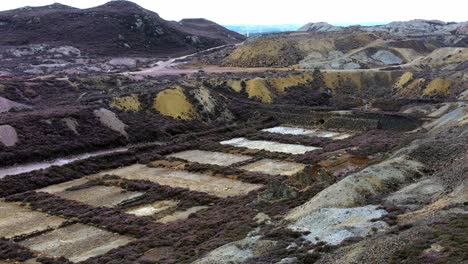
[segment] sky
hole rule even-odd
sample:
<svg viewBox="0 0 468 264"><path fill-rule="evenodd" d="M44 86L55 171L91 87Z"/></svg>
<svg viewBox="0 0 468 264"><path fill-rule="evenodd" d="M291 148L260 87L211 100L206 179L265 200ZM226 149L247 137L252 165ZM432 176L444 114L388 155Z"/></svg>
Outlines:
<svg viewBox="0 0 468 264"><path fill-rule="evenodd" d="M286 24L304 24L310 22L319 22L324 21L338 25L344 25L369 23L380 24L393 21L404 21L417 18L424 19L435 19L452 22L468 21L468 1L464 0L338 0L282 0L278 1L272 0L148 0L134 0L134 2L148 9L158 13L164 19L177 21L183 18L205 18L224 25L241 24L271 25ZM80 8L88 8L108 2L108 0L20 0L7 1L2 0L0 4L0 10L7 10L27 6L38 6L51 4L56 2Z"/></svg>

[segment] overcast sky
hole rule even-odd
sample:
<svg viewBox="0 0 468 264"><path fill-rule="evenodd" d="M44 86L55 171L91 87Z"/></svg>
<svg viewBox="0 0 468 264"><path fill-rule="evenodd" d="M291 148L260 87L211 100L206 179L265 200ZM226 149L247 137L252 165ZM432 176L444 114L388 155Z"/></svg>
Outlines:
<svg viewBox="0 0 468 264"><path fill-rule="evenodd" d="M221 24L304 24L308 22L316 22L325 21L335 24L353 24L371 22L379 22L402 21L418 18L425 19L437 19L445 21L468 21L468 0L462 0L330 0L290 0L286 1L262 0L133 0L138 4L157 13L166 20L178 20L185 18L203 17ZM107 0L11 0L0 0L0 10L6 10L26 6L38 6L50 4L57 2L75 7L84 8L93 7L109 1Z"/></svg>

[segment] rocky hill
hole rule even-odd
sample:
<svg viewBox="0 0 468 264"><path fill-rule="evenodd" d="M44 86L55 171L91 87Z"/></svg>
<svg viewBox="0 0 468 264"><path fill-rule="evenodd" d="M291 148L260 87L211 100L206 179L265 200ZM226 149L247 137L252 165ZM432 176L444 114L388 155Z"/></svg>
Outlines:
<svg viewBox="0 0 468 264"><path fill-rule="evenodd" d="M342 31L343 29L343 27L337 26L332 25L326 22L318 22L314 23L308 23L297 30L299 31L318 32L323 32L338 31Z"/></svg>
<svg viewBox="0 0 468 264"><path fill-rule="evenodd" d="M192 35L202 36L212 38L220 39L227 43L232 44L238 43L246 38L245 36L233 31L228 30L224 27L212 21L206 19L200 18L192 18L188 19L183 19L177 23L175 23L175 27L184 32L188 33Z"/></svg>
<svg viewBox="0 0 468 264"><path fill-rule="evenodd" d="M86 53L102 55L135 55L142 54L165 55L183 54L226 44L244 41L244 36L228 30L208 20L184 20L178 23L162 19L158 14L143 8L129 1L112 1L103 5L87 9L79 9L59 4L40 7L29 7L0 12L0 46L14 46L34 44L71 45L78 48Z"/></svg>
<svg viewBox="0 0 468 264"><path fill-rule="evenodd" d="M316 32L324 32L343 31L351 28L355 30L359 30L373 32L384 32L401 35L438 34L443 34L447 35L456 34L466 34L466 29L468 22L462 22L458 23L452 22L445 22L437 20L431 20L415 19L408 21L397 21L382 25L370 26L353 26L347 27L335 26L325 22L308 23L299 29L298 31Z"/></svg>
<svg viewBox="0 0 468 264"><path fill-rule="evenodd" d="M373 26L355 26L343 27L335 26L325 22L310 23L302 27L296 32L273 34L249 40L232 52L224 61L224 65L228 66L251 67L287 67L331 69L360 69L383 68L390 66L407 67L419 66L423 68L427 66L438 67L444 64L448 65L454 63L454 58L458 58L455 63L462 63L468 42L468 22L454 23L449 23L433 20L413 20L404 22L393 22L385 25ZM425 58L427 55L433 59Z"/></svg>

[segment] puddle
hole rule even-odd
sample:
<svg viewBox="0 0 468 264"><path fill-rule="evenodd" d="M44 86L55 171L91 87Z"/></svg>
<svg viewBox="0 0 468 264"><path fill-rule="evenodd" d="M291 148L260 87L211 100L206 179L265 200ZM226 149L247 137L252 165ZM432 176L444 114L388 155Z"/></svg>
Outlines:
<svg viewBox="0 0 468 264"><path fill-rule="evenodd" d="M13 203L0 202L0 237L11 238L17 236L29 234L36 232L44 231L50 228L57 228L66 220L55 216L51 216L41 212L35 211L23 206Z"/></svg>
<svg viewBox="0 0 468 264"><path fill-rule="evenodd" d="M352 134L329 131L314 129L310 129L298 127L277 126L272 128L264 129L261 131L265 132L281 134L297 135L301 135L313 137L322 137L334 139L336 140L345 139L353 135L350 135Z"/></svg>
<svg viewBox="0 0 468 264"><path fill-rule="evenodd" d="M0 179L8 175L15 175L29 172L42 169L46 169L53 166L60 166L68 164L79 160L83 160L92 157L114 153L123 152L128 151L128 148L117 148L115 149L100 151L93 152L72 156L70 156L49 161L31 163L20 165L16 165L8 167L0 168Z"/></svg>
<svg viewBox="0 0 468 264"><path fill-rule="evenodd" d="M124 236L116 234L90 226L79 224L75 224L48 232L39 236L33 237L23 241L20 244L32 250L40 252L53 257L64 257L73 262L79 262L95 256L101 255L115 248L125 245L134 240L134 239Z"/></svg>
<svg viewBox="0 0 468 264"><path fill-rule="evenodd" d="M293 154L303 154L309 151L320 149L319 147L314 147L295 144L287 144L269 141L255 140L251 140L244 138L236 138L229 140L220 142L221 144L226 145L231 145L237 147L243 147L247 148L252 149L264 150L272 152L279 152Z"/></svg>
<svg viewBox="0 0 468 264"><path fill-rule="evenodd" d="M68 200L72 200L77 201L96 207L114 207L122 202L136 198L144 194L143 193L126 191L118 187L110 186L94 186L87 188L78 190L70 191L64 191L69 187L78 185L80 184L73 185L70 183L66 183L55 186L51 186L38 191L48 192ZM80 183L76 181L72 182ZM69 186L66 189L65 186Z"/></svg>
<svg viewBox="0 0 468 264"><path fill-rule="evenodd" d="M196 150L188 150L190 151L185 151L169 155L167 157L173 157L183 159L191 162L195 162L203 164L209 164L223 166L229 166L233 164L246 161L252 158L244 155L235 154L231 154L220 152L215 152Z"/></svg>
<svg viewBox="0 0 468 264"><path fill-rule="evenodd" d="M341 177L339 176L345 175L358 170L368 165L370 159L366 157L361 157L355 156L348 154L339 154L341 155L334 156L320 162L314 166L314 175L318 175L319 171L323 169L332 175L336 177Z"/></svg>
<svg viewBox="0 0 468 264"><path fill-rule="evenodd" d="M165 200L163 201L158 201L152 204L140 206L131 209L126 211L126 213L133 214L137 216L151 216L155 214L159 213L174 207L177 206L178 202L176 201L169 200Z"/></svg>
<svg viewBox="0 0 468 264"><path fill-rule="evenodd" d="M251 191L256 190L262 187L262 185L246 183L226 178L215 177L210 175L180 171L163 168L151 168L144 165L136 164L134 165L101 173L103 175L105 174L116 175L123 178L131 180L148 180L162 185L166 185L172 187L185 188L194 191L202 192L221 197L244 195Z"/></svg>
<svg viewBox="0 0 468 264"><path fill-rule="evenodd" d="M241 169L253 172L260 172L272 175L281 175L290 176L295 174L304 169L305 165L298 163L282 161L273 160L269 159L263 159L256 162L240 167Z"/></svg>
<svg viewBox="0 0 468 264"><path fill-rule="evenodd" d="M157 222L165 224L166 223L167 223L179 220L187 219L189 216L191 214L204 209L208 208L208 206L197 206L188 209L184 211L178 211L170 215L164 217L158 220Z"/></svg>

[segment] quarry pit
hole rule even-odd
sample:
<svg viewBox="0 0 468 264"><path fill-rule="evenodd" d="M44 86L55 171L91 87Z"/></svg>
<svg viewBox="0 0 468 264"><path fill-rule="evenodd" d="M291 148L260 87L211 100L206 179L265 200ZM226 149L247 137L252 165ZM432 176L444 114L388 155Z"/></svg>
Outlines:
<svg viewBox="0 0 468 264"><path fill-rule="evenodd" d="M466 263L468 248L468 77L466 24L418 20L373 27L334 27L325 23L309 23L301 31L270 34L247 38L205 19L185 19L179 22L168 21L128 1L113 1L97 8L80 10L58 4L0 12L0 82L0 264L26 263L61 264L151 264L231 264ZM33 28L37 24L48 34Z"/></svg>
<svg viewBox="0 0 468 264"><path fill-rule="evenodd" d="M1 236L14 241L14 245L2 245L18 259L42 261L93 263L102 263L119 257L124 262L153 263L219 263L227 259L241 262L253 259L260 261L280 260L283 253L298 259L308 256L307 251L338 245L351 238L383 235L400 227L395 221L395 213L386 197L398 195L400 186L415 184L426 178L429 163L411 155L423 143L414 143L421 134L421 127L433 127L449 118L451 123L464 121L451 117L451 112L431 118L389 114L297 109L287 114L283 110L278 120L264 117L275 110L268 108L261 111L255 121L249 121L237 126L230 126L197 136L177 135L157 145L144 144L72 160L68 163L23 173L21 166L17 166L17 173L2 178L0 209ZM362 124L358 127L348 127L346 120L357 120ZM285 115L295 115L294 122L281 123ZM272 250L298 244L302 246L284 251ZM438 193L447 190L439 185L433 192ZM335 118L340 118L342 126L336 126Z"/></svg>

